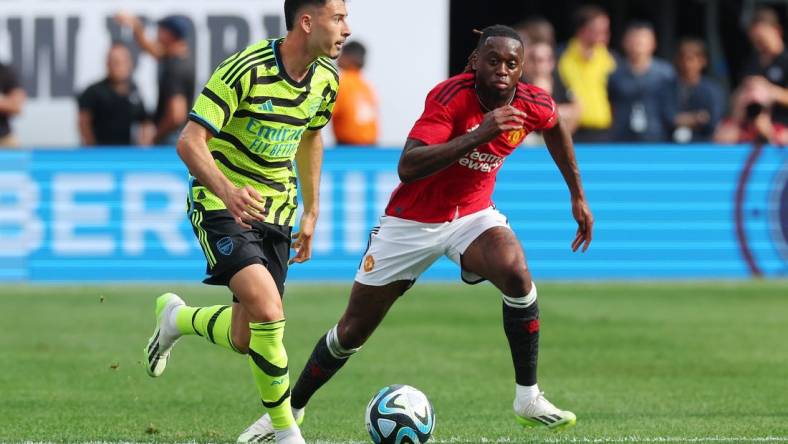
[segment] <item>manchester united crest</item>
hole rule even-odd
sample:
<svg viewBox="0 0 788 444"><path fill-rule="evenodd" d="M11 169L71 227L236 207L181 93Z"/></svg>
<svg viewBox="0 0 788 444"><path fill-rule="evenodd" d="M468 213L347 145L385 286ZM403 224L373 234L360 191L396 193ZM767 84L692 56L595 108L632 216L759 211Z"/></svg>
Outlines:
<svg viewBox="0 0 788 444"><path fill-rule="evenodd" d="M511 146L518 146L522 141L526 135L526 129L519 129L517 130L509 131L506 135L506 139Z"/></svg>
<svg viewBox="0 0 788 444"><path fill-rule="evenodd" d="M369 272L373 270L375 265L375 261L373 257L374 256L368 255L364 258L363 267L364 272Z"/></svg>

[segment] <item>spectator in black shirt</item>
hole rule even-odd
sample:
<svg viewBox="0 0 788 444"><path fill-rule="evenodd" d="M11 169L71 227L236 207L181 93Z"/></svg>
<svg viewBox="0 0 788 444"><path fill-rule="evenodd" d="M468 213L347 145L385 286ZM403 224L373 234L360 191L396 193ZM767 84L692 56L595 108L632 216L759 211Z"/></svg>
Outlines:
<svg viewBox="0 0 788 444"><path fill-rule="evenodd" d="M0 147L16 147L18 142L12 132L9 119L22 111L26 98L26 94L21 87L13 70L8 66L0 64Z"/></svg>
<svg viewBox="0 0 788 444"><path fill-rule="evenodd" d="M719 85L702 74L708 62L705 44L699 39L688 38L681 40L675 60L677 75L677 84L675 89L677 93L677 113L674 120L675 128L673 135L674 141L681 143L710 141L725 109L725 98Z"/></svg>
<svg viewBox="0 0 788 444"><path fill-rule="evenodd" d="M668 140L673 127L675 112L675 95L672 90L675 85L675 71L669 63L654 56L656 48L656 38L653 26L645 22L634 22L626 28L622 41L624 58L608 79L608 94L613 111L613 125L610 133L614 140L620 142L663 142Z"/></svg>
<svg viewBox="0 0 788 444"><path fill-rule="evenodd" d="M759 82L768 89L771 108L771 115L772 121L783 126L788 126L788 56L782 36L782 28L776 13L771 9L766 8L757 10L749 28L749 37L756 51L745 68L745 77L754 77L754 79L745 80Z"/></svg>
<svg viewBox="0 0 788 444"><path fill-rule="evenodd" d="M96 145L108 146L137 144L142 145L150 144L152 133L144 107L136 86L131 79L133 69L131 55L127 47L119 42L112 45L107 55L107 78L91 85L78 97L79 113L79 127L82 143L87 146Z"/></svg>
<svg viewBox="0 0 788 444"><path fill-rule="evenodd" d="M159 61L158 72L158 98L153 120L156 128L153 144L174 145L180 132L188 117L188 113L192 106L195 89L195 64L186 38L191 30L191 22L184 16L168 16L158 22L158 30L156 42L147 38L143 24L138 17L126 14L118 14L115 18L118 23L132 29L136 41L142 49Z"/></svg>

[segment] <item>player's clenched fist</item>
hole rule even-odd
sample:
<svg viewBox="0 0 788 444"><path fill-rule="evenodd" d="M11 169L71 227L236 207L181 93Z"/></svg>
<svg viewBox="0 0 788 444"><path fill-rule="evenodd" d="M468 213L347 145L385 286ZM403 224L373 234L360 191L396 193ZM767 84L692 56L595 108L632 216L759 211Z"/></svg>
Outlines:
<svg viewBox="0 0 788 444"><path fill-rule="evenodd" d="M221 198L228 210L235 219L236 223L247 229L252 227L248 224L253 221L264 221L266 210L262 203L263 199L259 192L249 185L240 188L232 186Z"/></svg>
<svg viewBox="0 0 788 444"><path fill-rule="evenodd" d="M482 136L485 143L490 141L502 133L523 128L527 117L526 113L512 106L508 105L496 109L485 114L484 118L477 130Z"/></svg>

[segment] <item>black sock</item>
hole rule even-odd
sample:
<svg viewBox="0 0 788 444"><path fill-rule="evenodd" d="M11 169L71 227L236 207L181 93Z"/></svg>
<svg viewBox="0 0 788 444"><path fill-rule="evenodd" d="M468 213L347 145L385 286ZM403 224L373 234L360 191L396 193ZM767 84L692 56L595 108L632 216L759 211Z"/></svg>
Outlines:
<svg viewBox="0 0 788 444"><path fill-rule="evenodd" d="M327 343L327 335L324 335L318 342L292 390L291 399L291 406L296 409L304 408L314 393L323 385L347 362L349 355L342 358L335 358L329 350Z"/></svg>
<svg viewBox="0 0 788 444"><path fill-rule="evenodd" d="M535 385L537 381L537 368L539 333L539 313L538 304L535 300L531 305L525 308L514 308L503 303L503 317L504 329L509 343L515 370L515 379L517 384L525 386Z"/></svg>

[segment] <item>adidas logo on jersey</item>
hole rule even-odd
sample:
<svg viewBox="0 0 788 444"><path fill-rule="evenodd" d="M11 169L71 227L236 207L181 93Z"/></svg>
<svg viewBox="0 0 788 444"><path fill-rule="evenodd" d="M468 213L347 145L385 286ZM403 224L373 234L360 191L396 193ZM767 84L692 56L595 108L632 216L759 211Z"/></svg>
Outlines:
<svg viewBox="0 0 788 444"><path fill-rule="evenodd" d="M258 106L258 110L260 111L267 112L273 112L273 105L271 100L270 99Z"/></svg>

